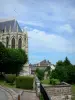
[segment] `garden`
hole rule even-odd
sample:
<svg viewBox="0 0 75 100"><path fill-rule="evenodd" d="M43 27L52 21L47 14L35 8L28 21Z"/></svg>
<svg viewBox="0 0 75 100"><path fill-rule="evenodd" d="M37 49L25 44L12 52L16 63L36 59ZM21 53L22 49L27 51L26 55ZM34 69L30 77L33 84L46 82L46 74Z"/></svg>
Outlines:
<svg viewBox="0 0 75 100"><path fill-rule="evenodd" d="M6 47L0 42L0 85L9 87L14 88L18 88L29 89L33 89L33 83L34 77L30 76L19 76L19 73L22 71L23 67L24 64L27 63L28 59L27 54L21 49L8 48L4 48Z"/></svg>
<svg viewBox="0 0 75 100"><path fill-rule="evenodd" d="M39 79L40 80L42 84L49 85L58 85L62 82L65 82L71 84L72 87L72 91L73 99L71 100L75 100L75 65L71 64L70 60L66 57L64 61L59 60L56 64L55 67L55 69L54 70L50 70L52 69L47 67L46 69L36 69L36 74ZM45 75L46 72L48 74L46 76L48 77L44 77Z"/></svg>

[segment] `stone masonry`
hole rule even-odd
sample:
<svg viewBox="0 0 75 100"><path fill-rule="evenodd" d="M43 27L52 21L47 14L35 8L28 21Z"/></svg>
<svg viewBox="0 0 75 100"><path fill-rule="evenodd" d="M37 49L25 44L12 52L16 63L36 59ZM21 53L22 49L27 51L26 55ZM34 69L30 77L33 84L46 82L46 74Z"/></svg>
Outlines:
<svg viewBox="0 0 75 100"><path fill-rule="evenodd" d="M47 93L51 99L52 100L71 100L71 96L72 98L71 93L72 95L71 90L71 85L56 85L54 86L44 86L45 89Z"/></svg>

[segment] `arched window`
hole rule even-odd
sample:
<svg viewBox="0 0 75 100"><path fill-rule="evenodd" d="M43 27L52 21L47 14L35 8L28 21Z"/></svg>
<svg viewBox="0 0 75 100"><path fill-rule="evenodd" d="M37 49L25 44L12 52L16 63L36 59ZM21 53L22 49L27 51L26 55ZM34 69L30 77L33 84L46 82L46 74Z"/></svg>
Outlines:
<svg viewBox="0 0 75 100"><path fill-rule="evenodd" d="M22 40L21 37L18 41L18 48L22 48Z"/></svg>
<svg viewBox="0 0 75 100"><path fill-rule="evenodd" d="M6 48L8 48L9 42L9 37L6 37Z"/></svg>
<svg viewBox="0 0 75 100"><path fill-rule="evenodd" d="M15 39L13 37L11 43L11 48L15 48Z"/></svg>

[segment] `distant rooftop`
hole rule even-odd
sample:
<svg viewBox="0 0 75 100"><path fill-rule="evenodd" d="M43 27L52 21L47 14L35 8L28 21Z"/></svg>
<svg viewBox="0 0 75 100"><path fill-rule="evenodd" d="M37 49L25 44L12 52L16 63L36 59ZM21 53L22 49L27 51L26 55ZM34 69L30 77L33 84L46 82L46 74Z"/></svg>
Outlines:
<svg viewBox="0 0 75 100"><path fill-rule="evenodd" d="M0 31L3 31L5 28L6 26L6 32L9 32L9 28L11 27L11 31L13 32L17 32L17 25L18 27L18 32L22 32L22 31L16 19L12 18L8 19L0 19Z"/></svg>
<svg viewBox="0 0 75 100"><path fill-rule="evenodd" d="M31 64L28 66L38 66L39 68L39 66L43 67L46 66L50 66L51 64L52 63L48 61L50 60L45 60L44 58L44 60L36 64Z"/></svg>

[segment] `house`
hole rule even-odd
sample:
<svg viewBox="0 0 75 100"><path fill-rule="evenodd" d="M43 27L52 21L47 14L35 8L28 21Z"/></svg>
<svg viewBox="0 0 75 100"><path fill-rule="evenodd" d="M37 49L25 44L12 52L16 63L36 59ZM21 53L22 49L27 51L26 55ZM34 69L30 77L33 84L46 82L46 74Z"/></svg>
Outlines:
<svg viewBox="0 0 75 100"><path fill-rule="evenodd" d="M50 64L52 63L48 61L50 60L44 60L40 62L35 64L29 64L29 66L31 69L31 74L34 74L37 68L42 69L46 69L47 67L51 67L51 70L54 70L55 68L56 67L52 64Z"/></svg>

